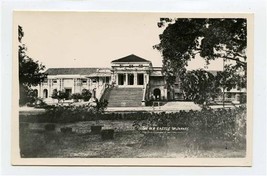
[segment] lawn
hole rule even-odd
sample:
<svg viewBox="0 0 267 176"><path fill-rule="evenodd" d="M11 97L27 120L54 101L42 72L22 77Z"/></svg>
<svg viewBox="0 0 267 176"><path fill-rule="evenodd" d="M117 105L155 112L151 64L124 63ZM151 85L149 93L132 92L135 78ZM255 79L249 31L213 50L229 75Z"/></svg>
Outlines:
<svg viewBox="0 0 267 176"><path fill-rule="evenodd" d="M54 131L48 131L44 128L47 123L20 122L20 143L21 157L30 158L72 158L76 157L81 158L176 158L199 157L229 158L238 157L245 157L245 146L239 147L232 145L232 141L213 140L205 147L200 147L193 142L188 136L187 133L160 133L154 132L146 133L133 129L134 120L101 120L98 122L106 128L115 130L114 136L114 140L102 140L101 135L99 134L92 134L90 128L94 123L94 121L85 121L70 123L54 123L56 127ZM59 129L63 127L71 127L73 132L69 133L62 133Z"/></svg>

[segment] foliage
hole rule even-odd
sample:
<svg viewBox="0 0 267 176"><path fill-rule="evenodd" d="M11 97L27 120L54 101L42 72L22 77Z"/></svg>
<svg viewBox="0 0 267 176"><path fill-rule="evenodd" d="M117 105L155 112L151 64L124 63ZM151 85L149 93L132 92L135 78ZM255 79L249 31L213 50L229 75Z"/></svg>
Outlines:
<svg viewBox="0 0 267 176"><path fill-rule="evenodd" d="M235 62L235 66L231 66L231 69L245 71L243 77L246 77L247 59L246 55L247 43L247 23L246 19L239 18L231 19L204 19L200 18L196 19L184 18L173 19L165 18L161 18L158 27L166 27L162 34L160 36L160 43L153 47L157 49L162 53L163 59L163 74L167 77L167 81L171 86L175 80L175 76L179 75L183 77L186 71L186 67L191 59L195 59L196 55L205 59L208 64L210 60L223 59ZM243 87L246 84L238 84Z"/></svg>
<svg viewBox="0 0 267 176"><path fill-rule="evenodd" d="M105 109L106 109L108 105L108 101L105 99L102 101L97 101L97 103L96 107L95 107L98 113L103 113Z"/></svg>
<svg viewBox="0 0 267 176"><path fill-rule="evenodd" d="M89 90L85 89L83 89L81 95L82 95L82 99L85 101L89 101L90 97L91 99L92 94Z"/></svg>
<svg viewBox="0 0 267 176"><path fill-rule="evenodd" d="M80 121L95 121L96 119L101 120L129 120L133 121L133 128L139 131L143 126L147 127L152 126L166 127L170 126L175 127L188 127L190 130L183 135L187 135L185 143L190 148L198 147L197 148L207 149L212 141L221 141L225 143L226 147L232 147L227 143L230 142L234 146L245 146L246 140L246 107L244 106L232 109L203 109L200 111L195 111L191 110L187 112L183 111L168 113L163 112L161 113L138 112L132 113L97 113L98 111L93 107L86 105L81 106L71 106L67 107L63 106L54 107L48 110L43 114L27 116L20 115L20 122L49 123L72 123Z"/></svg>
<svg viewBox="0 0 267 176"><path fill-rule="evenodd" d="M221 71L217 72L216 78L217 84L218 85L224 89L228 91L229 91L234 88L239 88L237 89L244 88L245 88L247 83L247 77L239 73L240 71L241 70L235 67L237 66L230 65L226 65L224 71Z"/></svg>
<svg viewBox="0 0 267 176"><path fill-rule="evenodd" d="M42 98L37 98L34 104L34 107L37 108L48 108L51 106L47 105L47 102L46 104Z"/></svg>
<svg viewBox="0 0 267 176"><path fill-rule="evenodd" d="M81 99L83 98L81 94L79 93L75 93L71 95L71 98L75 100L73 101L77 101L76 102Z"/></svg>
<svg viewBox="0 0 267 176"><path fill-rule="evenodd" d="M45 66L34 60L28 56L26 52L27 50L26 46L22 43L22 37L25 35L21 26L18 26L18 39L20 44L19 45L18 53L19 65L19 71L20 99L20 105L23 105L28 102L32 101L30 87L38 85L46 76L42 71L45 69Z"/></svg>
<svg viewBox="0 0 267 176"><path fill-rule="evenodd" d="M45 106L47 107L45 113L31 116L20 116L21 120L27 122L32 122L53 123L67 123L81 121L89 120L93 120L93 121L101 119L104 115L105 114L103 114L107 106L108 102L104 101L105 102L99 102L96 107L90 106L91 105L87 105L73 106L75 105L65 106L61 105L55 106Z"/></svg>
<svg viewBox="0 0 267 176"><path fill-rule="evenodd" d="M24 105L27 104L27 106L34 106L34 102L37 100L37 96L35 91L29 87L28 86L20 85L20 105Z"/></svg>
<svg viewBox="0 0 267 176"><path fill-rule="evenodd" d="M69 94L67 92L63 91L53 91L52 96L50 96L54 99L57 99L59 103L62 99L64 103L65 98L66 99L69 98Z"/></svg>
<svg viewBox="0 0 267 176"><path fill-rule="evenodd" d="M166 127L171 126L184 127L188 127L189 131L186 133L187 137L185 143L187 143L188 147L207 149L212 141L224 141L226 146L229 147L228 142L232 143L232 146L245 146L246 136L246 107L241 107L233 109L219 109L215 110L211 109L204 109L200 111L188 111L190 112L181 111L177 113L173 113L167 114L163 113L158 115L154 115L144 120L136 120L133 125L138 132L142 126L161 126Z"/></svg>
<svg viewBox="0 0 267 176"><path fill-rule="evenodd" d="M186 99L193 100L195 104L208 105L210 101L214 99L219 94L221 90L217 87L219 87L216 81L217 80L215 76L209 72L208 72L204 70L192 70L194 71L189 71L185 73L185 75L182 80L183 81L182 88L184 91L184 95Z"/></svg>

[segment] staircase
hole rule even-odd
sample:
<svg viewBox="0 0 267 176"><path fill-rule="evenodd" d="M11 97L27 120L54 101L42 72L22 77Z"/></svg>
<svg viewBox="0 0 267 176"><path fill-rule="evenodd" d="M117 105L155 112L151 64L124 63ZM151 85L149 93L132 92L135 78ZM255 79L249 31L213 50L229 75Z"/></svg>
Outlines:
<svg viewBox="0 0 267 176"><path fill-rule="evenodd" d="M106 92L105 93L103 99L107 99L109 103L108 106L109 107L140 107L142 102L143 93L143 89L141 88L111 88Z"/></svg>

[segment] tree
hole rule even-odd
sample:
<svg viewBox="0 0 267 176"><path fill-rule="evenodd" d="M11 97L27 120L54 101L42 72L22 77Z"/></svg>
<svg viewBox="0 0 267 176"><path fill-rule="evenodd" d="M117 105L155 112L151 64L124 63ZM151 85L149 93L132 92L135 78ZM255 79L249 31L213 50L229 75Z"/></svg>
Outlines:
<svg viewBox="0 0 267 176"><path fill-rule="evenodd" d="M204 70L192 70L194 71L189 71L185 73L184 79L183 82L182 87L184 91L184 95L186 99L192 100L195 102L193 103L204 105L204 106L209 104L211 100L213 100L221 91L221 90L217 84L216 80L216 76Z"/></svg>
<svg viewBox="0 0 267 176"><path fill-rule="evenodd" d="M89 101L90 97L91 99L92 94L89 90L85 89L83 89L81 95L83 100L85 101Z"/></svg>
<svg viewBox="0 0 267 176"><path fill-rule="evenodd" d="M79 93L75 93L71 95L71 97L74 101L78 102L81 98L82 100L82 95Z"/></svg>
<svg viewBox="0 0 267 176"><path fill-rule="evenodd" d="M194 59L198 55L207 61L208 65L210 60L221 59L233 62L235 63L229 66L233 70L238 70L244 73L242 81L244 83L236 82L236 85L246 86L246 82L247 56L246 57L247 41L247 23L246 19L239 18L227 19L199 19L181 18L177 19L161 18L158 27L166 27L162 34L160 36L160 43L152 47L157 49L162 53L163 59L163 73L167 78L168 84L174 84L176 74L183 77L186 72L186 67L191 59Z"/></svg>
<svg viewBox="0 0 267 176"><path fill-rule="evenodd" d="M69 94L67 92L63 91L53 91L52 96L51 96L53 99L57 99L59 103L62 99L64 103L64 100L68 98L69 96Z"/></svg>
<svg viewBox="0 0 267 176"><path fill-rule="evenodd" d="M45 66L34 60L28 56L26 52L27 50L26 46L22 43L22 39L24 35L24 34L23 30L21 26L18 26L18 40L20 44L19 45L18 53L19 63L19 75L20 101L20 105L23 105L27 103L32 101L31 91L32 92L31 86L35 86L39 84L46 76L42 71L45 69Z"/></svg>

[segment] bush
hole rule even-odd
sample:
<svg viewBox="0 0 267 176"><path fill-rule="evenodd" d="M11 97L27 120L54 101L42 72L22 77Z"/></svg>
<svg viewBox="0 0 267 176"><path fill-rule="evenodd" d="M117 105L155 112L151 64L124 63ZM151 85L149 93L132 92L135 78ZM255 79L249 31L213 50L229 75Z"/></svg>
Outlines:
<svg viewBox="0 0 267 176"><path fill-rule="evenodd" d="M114 139L114 129L106 129L101 131L101 136L102 140L109 140Z"/></svg>
<svg viewBox="0 0 267 176"><path fill-rule="evenodd" d="M82 90L81 98L85 101L89 101L90 97L91 99L92 94L89 90L85 89Z"/></svg>
<svg viewBox="0 0 267 176"><path fill-rule="evenodd" d="M64 127L59 130L63 133L71 133L72 132L72 128L70 127Z"/></svg>
<svg viewBox="0 0 267 176"><path fill-rule="evenodd" d="M219 109L215 110L211 109L204 109L200 111L192 111L192 110L188 112L182 111L174 113L164 113L157 114L151 113L151 115L148 115L146 119L142 120L138 119L134 123L133 125L137 131L143 126L149 127L150 126L169 127L167 126L178 127L188 127L190 131L186 132L187 137L185 142L187 146L194 147L202 149L209 149L211 141L224 141L227 148L232 147L239 146L245 146L246 138L246 107L240 107L233 109ZM232 146L228 146L229 142Z"/></svg>
<svg viewBox="0 0 267 176"><path fill-rule="evenodd" d="M187 137L185 142L188 146L206 149L210 146L210 142L217 141L222 141L231 143L233 147L236 146L245 146L246 140L246 106L233 109L203 109L200 111L195 111L191 110L187 112L183 111L172 113L155 113L145 112L123 113L102 113L95 107L91 107L87 105L81 106L70 106L66 107L62 106L54 107L47 109L45 113L40 115L32 115L30 116L20 115L20 122L35 122L58 123L71 123L81 121L108 120L133 120L133 126L137 131L143 126L156 126L189 127L189 131L185 134ZM100 106L105 108L105 104ZM232 147L227 144L227 147Z"/></svg>
<svg viewBox="0 0 267 176"><path fill-rule="evenodd" d="M74 101L78 102L81 98L82 100L82 95L79 93L75 93L71 95L71 97Z"/></svg>
<svg viewBox="0 0 267 176"><path fill-rule="evenodd" d="M46 131L55 131L55 124L47 124L44 126Z"/></svg>

